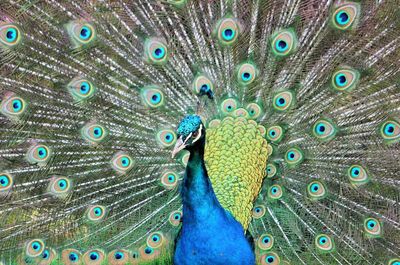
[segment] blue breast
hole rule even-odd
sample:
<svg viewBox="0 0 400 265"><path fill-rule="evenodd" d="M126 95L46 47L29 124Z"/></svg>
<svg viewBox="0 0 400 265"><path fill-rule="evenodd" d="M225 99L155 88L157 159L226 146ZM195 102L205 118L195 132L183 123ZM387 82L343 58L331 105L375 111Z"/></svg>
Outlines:
<svg viewBox="0 0 400 265"><path fill-rule="evenodd" d="M213 191L211 183L208 177L203 163L191 155L191 160L188 164L182 190L183 216L183 223L180 235L177 240L176 248L174 258L174 265L210 265L214 264L247 265L251 265L255 264L255 259L253 250L245 236L243 228L240 223L233 218L231 214L220 205Z"/></svg>

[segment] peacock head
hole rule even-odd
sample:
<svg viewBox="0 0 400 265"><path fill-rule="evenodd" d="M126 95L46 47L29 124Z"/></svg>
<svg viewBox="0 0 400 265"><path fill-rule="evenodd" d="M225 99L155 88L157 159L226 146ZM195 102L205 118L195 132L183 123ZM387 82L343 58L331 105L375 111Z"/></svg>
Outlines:
<svg viewBox="0 0 400 265"><path fill-rule="evenodd" d="M182 150L185 149L189 151L204 142L199 140L204 139L205 135L205 130L200 117L197 115L188 115L181 121L177 129L177 133L178 139L173 150L172 155L173 159L177 153Z"/></svg>

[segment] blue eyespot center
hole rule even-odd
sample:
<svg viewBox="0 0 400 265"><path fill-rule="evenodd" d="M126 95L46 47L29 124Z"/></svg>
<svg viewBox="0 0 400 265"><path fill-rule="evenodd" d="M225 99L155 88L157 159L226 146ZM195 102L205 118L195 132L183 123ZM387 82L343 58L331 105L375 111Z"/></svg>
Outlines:
<svg viewBox="0 0 400 265"><path fill-rule="evenodd" d="M0 184L3 188L4 187L8 186L10 181L8 177L6 175L2 175L1 177L0 175Z"/></svg>
<svg viewBox="0 0 400 265"><path fill-rule="evenodd" d="M58 186L63 190L67 187L67 183L66 180L63 179L58 182Z"/></svg>
<svg viewBox="0 0 400 265"><path fill-rule="evenodd" d="M152 237L152 239L154 242L158 242L160 240L159 236L156 235Z"/></svg>
<svg viewBox="0 0 400 265"><path fill-rule="evenodd" d="M81 29L80 33L80 37L82 40L86 40L90 38L92 34L92 32L90 28L86 26L83 26Z"/></svg>
<svg viewBox="0 0 400 265"><path fill-rule="evenodd" d="M327 238L326 237L322 237L319 239L319 243L321 244L325 244L327 242Z"/></svg>
<svg viewBox="0 0 400 265"><path fill-rule="evenodd" d="M316 130L319 135L323 134L326 130L326 128L324 124L321 123L316 126Z"/></svg>
<svg viewBox="0 0 400 265"><path fill-rule="evenodd" d="M18 99L14 99L12 102L13 111L16 112L20 111L21 110L23 105L22 101Z"/></svg>
<svg viewBox="0 0 400 265"><path fill-rule="evenodd" d="M73 252L69 254L69 260L72 261L77 261L78 259L78 255L75 253Z"/></svg>
<svg viewBox="0 0 400 265"><path fill-rule="evenodd" d="M47 156L47 152L46 148L42 147L40 147L39 149L38 147L38 152L39 158L43 159L44 158Z"/></svg>
<svg viewBox="0 0 400 265"><path fill-rule="evenodd" d="M92 254L91 252L89 256L91 260L97 260L99 257L98 253L94 252L92 252Z"/></svg>
<svg viewBox="0 0 400 265"><path fill-rule="evenodd" d="M279 97L276 102L279 107L281 107L285 105L286 101L283 97Z"/></svg>
<svg viewBox="0 0 400 265"><path fill-rule="evenodd" d="M267 256L266 261L268 262L266 263L270 263L274 262L275 258L272 256Z"/></svg>
<svg viewBox="0 0 400 265"><path fill-rule="evenodd" d="M93 131L94 136L95 138L99 138L103 135L103 131L101 127L95 127Z"/></svg>
<svg viewBox="0 0 400 265"><path fill-rule="evenodd" d="M235 35L235 31L232 29L230 28L228 28L222 31L224 32L222 33L224 40L229 41L233 39Z"/></svg>
<svg viewBox="0 0 400 265"><path fill-rule="evenodd" d="M115 259L119 260L123 258L124 256L125 255L121 252L116 252L115 255Z"/></svg>
<svg viewBox="0 0 400 265"><path fill-rule="evenodd" d="M260 208L256 208L255 210L257 213L261 212L261 209Z"/></svg>
<svg viewBox="0 0 400 265"><path fill-rule="evenodd" d="M125 157L124 156L121 160L121 162L122 166L127 167L131 164L129 163L131 163L129 158Z"/></svg>
<svg viewBox="0 0 400 265"><path fill-rule="evenodd" d="M319 184L312 184L311 189L312 192L317 192L318 191L320 187L319 188Z"/></svg>
<svg viewBox="0 0 400 265"><path fill-rule="evenodd" d="M267 167L267 171L270 172L273 170L269 167Z"/></svg>
<svg viewBox="0 0 400 265"><path fill-rule="evenodd" d="M271 130L269 134L270 134L271 137L274 137L276 134L275 130Z"/></svg>
<svg viewBox="0 0 400 265"><path fill-rule="evenodd" d="M271 190L272 194L276 194L278 191L279 190L275 187L274 186Z"/></svg>
<svg viewBox="0 0 400 265"><path fill-rule="evenodd" d="M179 220L181 216L179 215L181 214L175 214L174 217L175 220Z"/></svg>
<svg viewBox="0 0 400 265"><path fill-rule="evenodd" d="M146 254L152 254L153 253L153 249L149 247L146 247L144 251Z"/></svg>
<svg viewBox="0 0 400 265"><path fill-rule="evenodd" d="M43 260L44 259L48 259L49 255L49 251L47 250L45 250L42 255Z"/></svg>
<svg viewBox="0 0 400 265"><path fill-rule="evenodd" d="M335 81L338 86L342 87L346 85L347 83L347 79L345 75L343 74L337 74L335 78Z"/></svg>
<svg viewBox="0 0 400 265"><path fill-rule="evenodd" d="M203 84L200 88L200 92L203 93L209 93L211 90L210 86L207 84Z"/></svg>
<svg viewBox="0 0 400 265"><path fill-rule="evenodd" d="M269 237L266 237L263 239L263 243L267 244L267 243L271 242L270 241Z"/></svg>
<svg viewBox="0 0 400 265"><path fill-rule="evenodd" d="M172 142L174 138L172 134L171 133L167 133L164 138L165 142L167 143L171 143Z"/></svg>
<svg viewBox="0 0 400 265"><path fill-rule="evenodd" d="M6 40L9 42L13 42L17 39L18 35L18 33L16 29L15 28L11 28L7 30L6 35Z"/></svg>
<svg viewBox="0 0 400 265"><path fill-rule="evenodd" d="M37 252L40 251L41 247L41 244L37 242L33 242L32 244L32 248Z"/></svg>
<svg viewBox="0 0 400 265"><path fill-rule="evenodd" d="M282 40L278 40L276 43L276 48L279 52L283 52L285 51L289 48L286 42L287 41Z"/></svg>
<svg viewBox="0 0 400 265"><path fill-rule="evenodd" d="M251 74L247 72L246 72L242 74L242 79L245 81L249 81L251 78Z"/></svg>
<svg viewBox="0 0 400 265"><path fill-rule="evenodd" d="M340 11L336 16L336 22L340 25L344 25L348 23L350 19L349 15L344 11Z"/></svg>
<svg viewBox="0 0 400 265"><path fill-rule="evenodd" d="M395 126L391 123L389 123L385 125L384 129L384 133L389 136L393 135L395 130Z"/></svg>
<svg viewBox="0 0 400 265"><path fill-rule="evenodd" d="M80 88L80 90L81 94L85 95L89 93L90 89L90 86L88 82L82 82Z"/></svg>
<svg viewBox="0 0 400 265"><path fill-rule="evenodd" d="M351 171L351 173L352 177L356 177L359 176L360 172L360 169L358 167L354 167Z"/></svg>
<svg viewBox="0 0 400 265"><path fill-rule="evenodd" d="M376 222L372 220L371 220L367 222L367 226L371 229L372 229L376 226Z"/></svg>
<svg viewBox="0 0 400 265"><path fill-rule="evenodd" d="M175 181L175 176L173 175L168 175L168 181L171 183Z"/></svg>
<svg viewBox="0 0 400 265"><path fill-rule="evenodd" d="M161 99L161 97L160 93L154 93L151 97L151 103L156 104L160 103Z"/></svg>
<svg viewBox="0 0 400 265"><path fill-rule="evenodd" d="M153 53L153 56L157 59L162 59L165 55L165 49L161 47L159 47L155 49Z"/></svg>
<svg viewBox="0 0 400 265"><path fill-rule="evenodd" d="M288 159L291 161L293 161L295 157L295 153L292 151L288 153Z"/></svg>
<svg viewBox="0 0 400 265"><path fill-rule="evenodd" d="M97 206L94 210L95 217L96 216L101 216L102 212L102 209L98 207Z"/></svg>

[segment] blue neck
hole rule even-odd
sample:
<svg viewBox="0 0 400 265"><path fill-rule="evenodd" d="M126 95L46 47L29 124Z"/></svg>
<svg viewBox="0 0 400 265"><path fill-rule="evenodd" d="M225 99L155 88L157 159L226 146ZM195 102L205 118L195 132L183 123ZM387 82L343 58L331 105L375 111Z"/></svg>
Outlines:
<svg viewBox="0 0 400 265"><path fill-rule="evenodd" d="M224 211L217 199L213 190L212 185L206 170L203 157L204 155L204 145L199 143L201 147L191 150L190 157L186 169L182 191L183 208L185 224L197 223L206 221L210 214L210 211Z"/></svg>
<svg viewBox="0 0 400 265"><path fill-rule="evenodd" d="M175 265L223 264L238 265L255 265L255 259L253 251L245 236L242 225L234 219L232 215L221 206L216 197L204 163L204 150L205 140L202 138L198 144L190 150L190 157L187 166L181 192L183 207L183 215L181 232L177 239L174 260Z"/></svg>

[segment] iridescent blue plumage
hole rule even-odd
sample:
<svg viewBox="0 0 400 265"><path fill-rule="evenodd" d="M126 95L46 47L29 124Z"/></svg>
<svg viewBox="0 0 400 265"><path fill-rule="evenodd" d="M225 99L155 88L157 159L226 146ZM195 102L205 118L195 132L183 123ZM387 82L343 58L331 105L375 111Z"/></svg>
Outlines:
<svg viewBox="0 0 400 265"><path fill-rule="evenodd" d="M182 187L181 192L183 207L183 215L182 228L177 240L174 258L175 265L194 264L229 264L234 265L251 264L255 264L255 258L253 250L246 238L242 225L234 219L232 215L221 206L217 199L208 176L204 161L205 131L201 131L201 120L199 116L192 115L186 117L181 123L178 128L178 137L183 136L184 140L191 141L186 139L188 135L197 133L201 135L199 139L186 146L186 149L190 151L190 157L187 165Z"/></svg>

